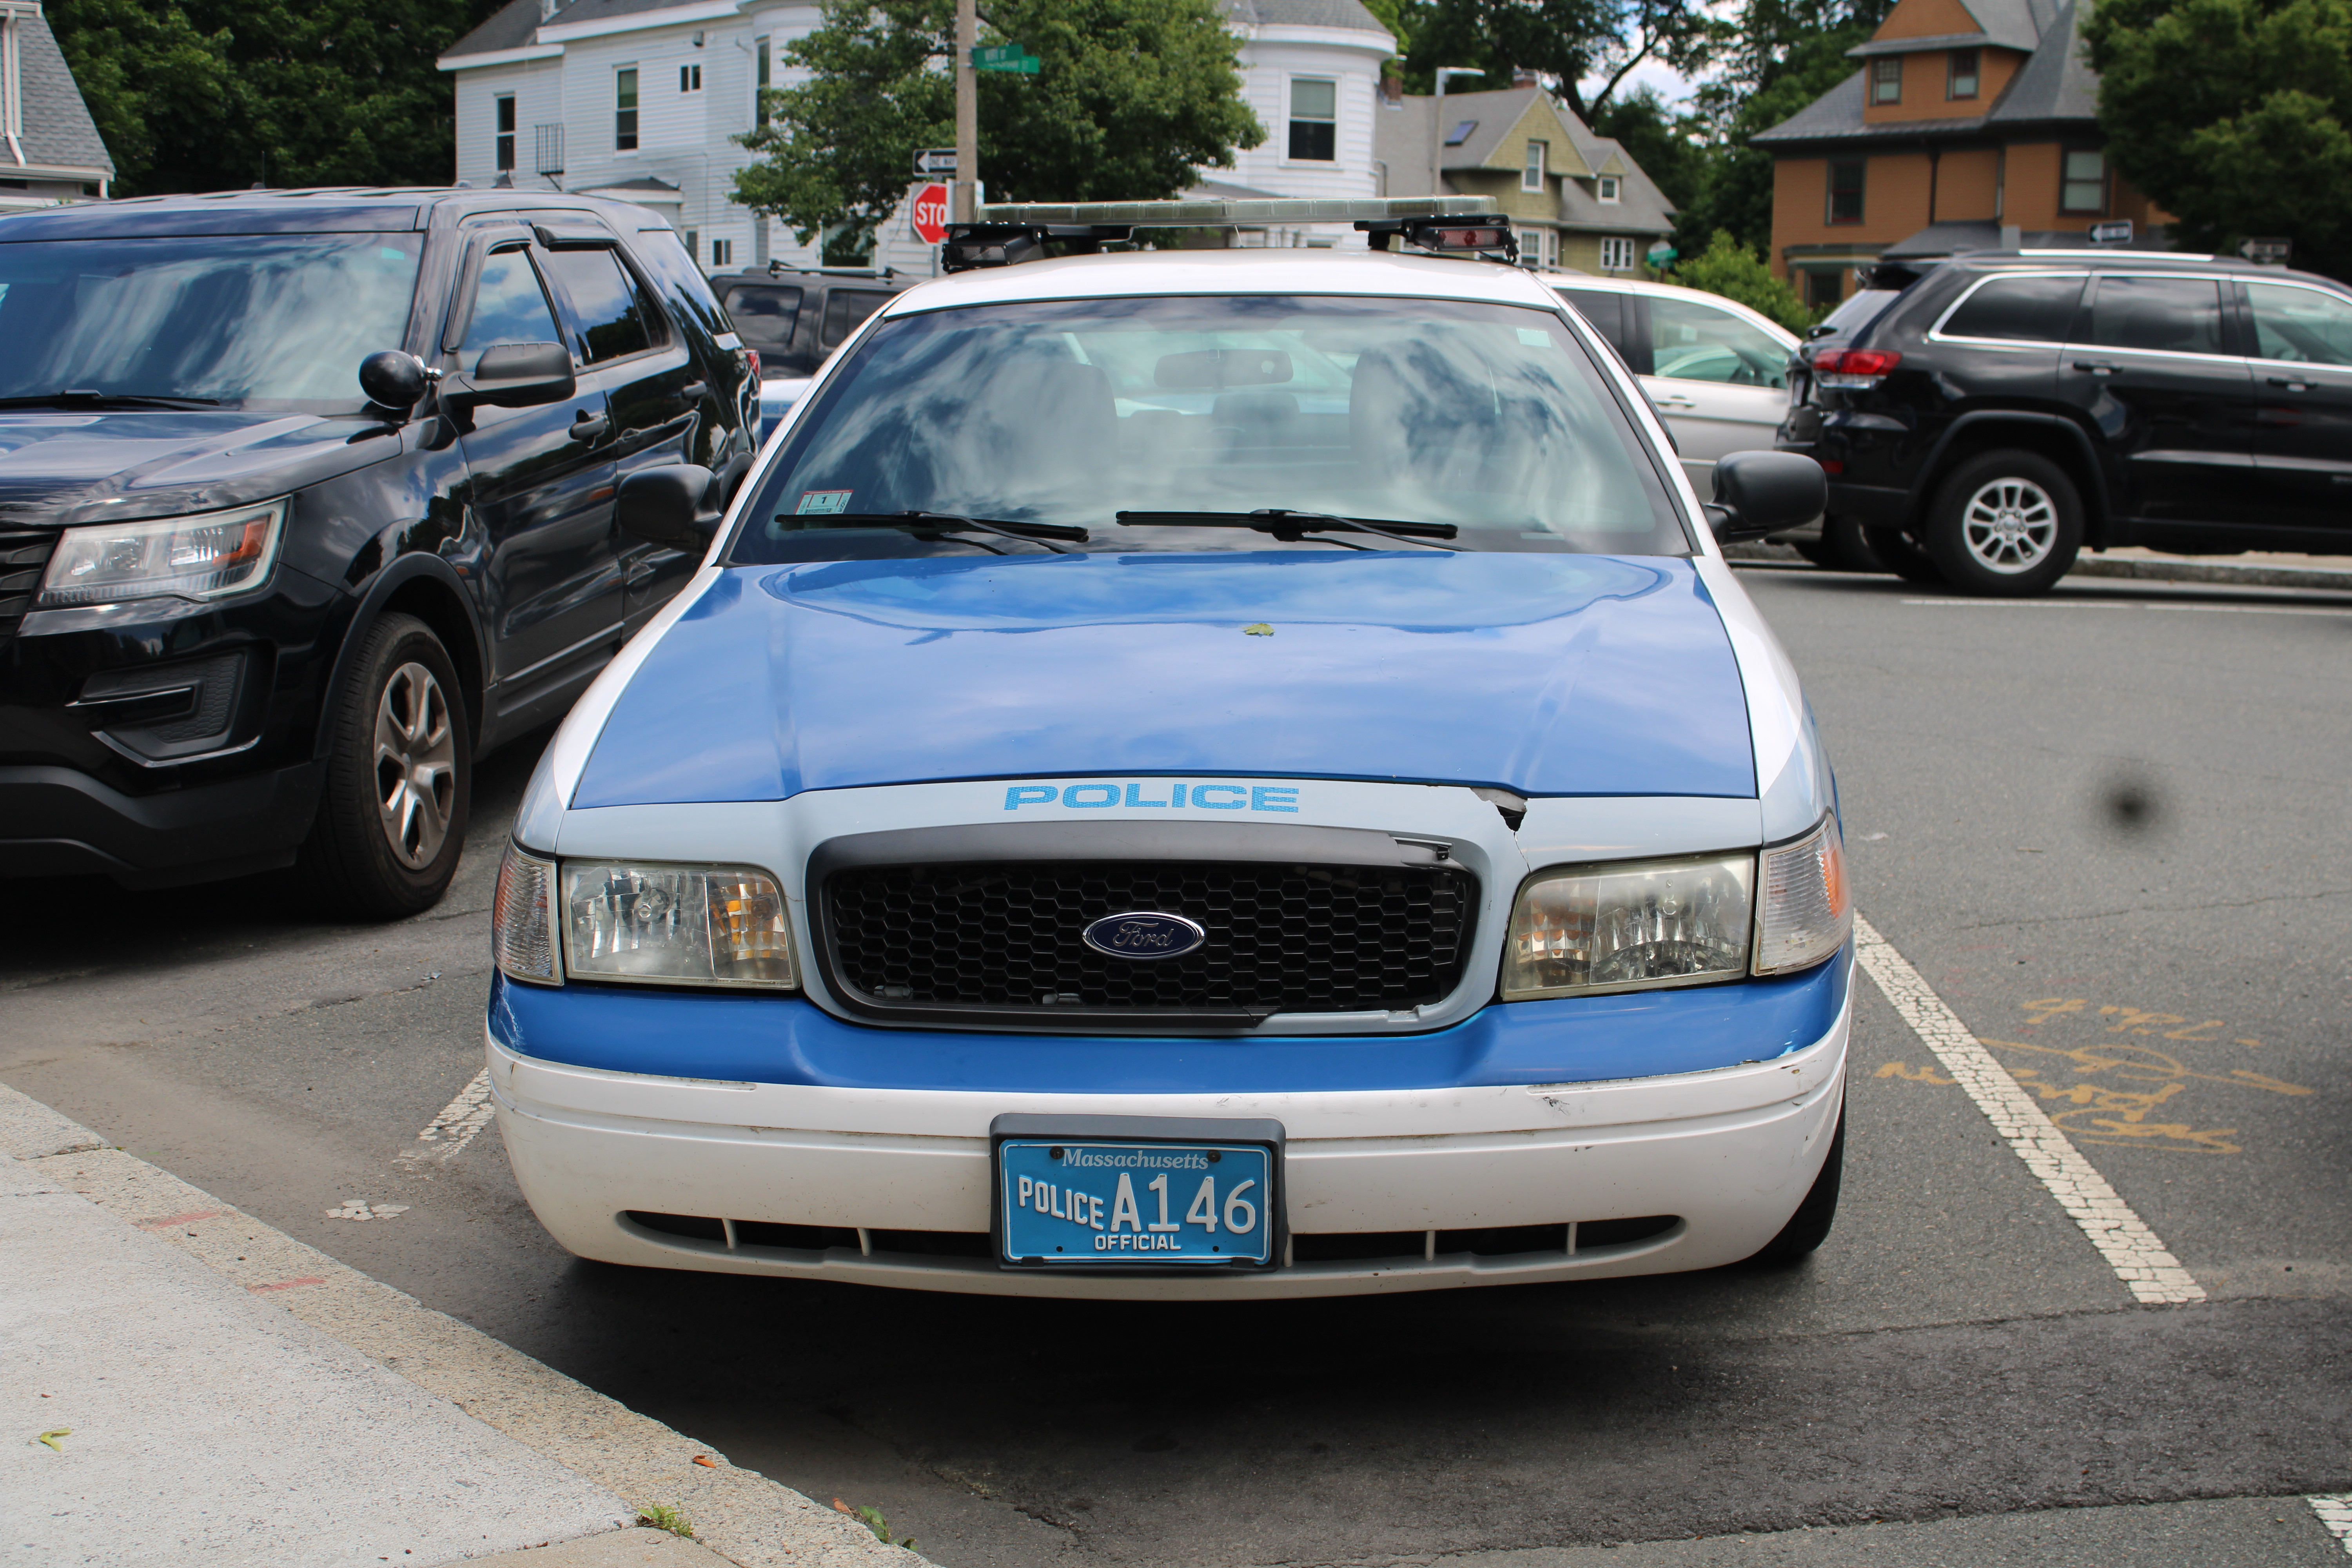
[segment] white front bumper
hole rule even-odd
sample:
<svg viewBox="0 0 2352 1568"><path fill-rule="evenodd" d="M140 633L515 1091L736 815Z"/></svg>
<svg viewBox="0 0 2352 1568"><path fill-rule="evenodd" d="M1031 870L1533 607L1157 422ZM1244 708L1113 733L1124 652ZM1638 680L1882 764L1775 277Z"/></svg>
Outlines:
<svg viewBox="0 0 2352 1568"><path fill-rule="evenodd" d="M1820 1173L1841 1108L1851 1005L1819 1042L1769 1062L1689 1075L1575 1085L1276 1094L1067 1095L848 1089L671 1079L577 1068L515 1056L492 1040L487 1048L499 1122L520 1187L545 1227L575 1255L619 1263L995 1294L1131 1299L1265 1299L1667 1272L1722 1266L1753 1255L1784 1226ZM661 1235L624 1220L625 1211L862 1230L985 1233L990 1226L989 1123L1003 1112L1274 1118L1285 1125L1289 1229L1295 1234L1429 1232L1675 1215L1683 1223L1651 1240L1594 1252L1427 1256L1300 1264L1268 1274L1198 1277L1012 1273L981 1259L849 1249L733 1247Z"/></svg>

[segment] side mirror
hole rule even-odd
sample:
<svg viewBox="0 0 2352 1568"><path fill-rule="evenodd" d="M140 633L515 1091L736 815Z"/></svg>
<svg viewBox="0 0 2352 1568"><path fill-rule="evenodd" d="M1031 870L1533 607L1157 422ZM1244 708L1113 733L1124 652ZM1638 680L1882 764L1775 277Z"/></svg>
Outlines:
<svg viewBox="0 0 2352 1568"><path fill-rule="evenodd" d="M570 353L562 345L551 342L498 344L483 351L472 372L445 375L440 384L443 402L463 406L483 404L507 407L532 406L570 399L576 394L576 377Z"/></svg>
<svg viewBox="0 0 2352 1568"><path fill-rule="evenodd" d="M423 397L430 380L424 363L414 355L395 349L371 353L362 361L359 370L359 385L373 404L405 413Z"/></svg>
<svg viewBox="0 0 2352 1568"><path fill-rule="evenodd" d="M712 471L698 465L667 465L633 472L622 480L617 490L616 508L618 525L625 533L663 547L698 553L707 551L724 513Z"/></svg>
<svg viewBox="0 0 2352 1568"><path fill-rule="evenodd" d="M1719 542L1759 538L1806 523L1824 512L1827 498L1824 473L1815 459L1797 453L1757 450L1735 453L1718 461L1714 471L1714 503L1706 509L1712 531Z"/></svg>

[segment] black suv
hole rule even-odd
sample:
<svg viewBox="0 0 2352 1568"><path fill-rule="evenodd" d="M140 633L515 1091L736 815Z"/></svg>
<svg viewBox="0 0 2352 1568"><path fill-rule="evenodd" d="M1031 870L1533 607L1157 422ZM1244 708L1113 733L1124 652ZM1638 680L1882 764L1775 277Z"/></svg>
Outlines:
<svg viewBox="0 0 2352 1568"><path fill-rule="evenodd" d="M2145 546L2189 554L2259 549L2339 553L2352 548L2352 290L2323 278L2213 258L2113 251L1972 253L1917 268L1883 263L1801 350L1779 446L1817 457L1828 473L1830 516L1858 522L1875 554L1905 576L1979 594L2030 595L2051 588L2084 547Z"/></svg>
<svg viewBox="0 0 2352 1568"><path fill-rule="evenodd" d="M636 469L685 461L738 480L751 461L757 392L749 358L690 257L660 218L626 204L530 192L455 190L260 192L88 204L0 218L0 876L101 872L146 889L296 863L331 905L381 918L429 907L446 887L462 847L472 759L560 716L615 651L697 569L697 559L623 536L614 519L615 487Z"/></svg>

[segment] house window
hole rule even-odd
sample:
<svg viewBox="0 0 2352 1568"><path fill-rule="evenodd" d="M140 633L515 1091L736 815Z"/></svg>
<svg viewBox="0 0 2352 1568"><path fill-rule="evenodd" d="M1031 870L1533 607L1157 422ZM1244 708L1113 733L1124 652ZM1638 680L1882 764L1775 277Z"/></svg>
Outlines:
<svg viewBox="0 0 2352 1568"><path fill-rule="evenodd" d="M1870 84L1870 102L1874 105L1893 105L1901 103L1903 64L1900 56L1882 56L1872 60Z"/></svg>
<svg viewBox="0 0 2352 1568"><path fill-rule="evenodd" d="M1600 203L1610 205L1621 204L1622 198L1622 184L1619 176L1598 176L1596 183L1596 196Z"/></svg>
<svg viewBox="0 0 2352 1568"><path fill-rule="evenodd" d="M1634 247L1633 239L1625 237L1604 237L1600 243L1600 266L1602 272L1631 272L1634 267Z"/></svg>
<svg viewBox="0 0 2352 1568"><path fill-rule="evenodd" d="M1450 147L1464 145L1475 132L1479 123L1475 119L1457 122L1444 138L1444 145Z"/></svg>
<svg viewBox="0 0 2352 1568"><path fill-rule="evenodd" d="M499 94L495 100L496 120L496 169L500 172L512 172L516 166L517 109L515 96Z"/></svg>
<svg viewBox="0 0 2352 1568"><path fill-rule="evenodd" d="M1329 162L1336 159L1336 82L1330 79L1292 79L1287 155L1291 160Z"/></svg>
<svg viewBox="0 0 2352 1568"><path fill-rule="evenodd" d="M1542 192L1545 182L1547 142L1531 139L1527 143L1521 180L1522 191Z"/></svg>
<svg viewBox="0 0 2352 1568"><path fill-rule="evenodd" d="M1952 50L1948 57L1948 98L1951 100L1973 100L1979 96L1980 69L1980 50L1972 48Z"/></svg>
<svg viewBox="0 0 2352 1568"><path fill-rule="evenodd" d="M1828 189L1825 219L1829 225L1860 224L1864 219L1865 161L1834 161L1828 165Z"/></svg>
<svg viewBox="0 0 2352 1568"><path fill-rule="evenodd" d="M726 238L714 238L711 243L711 262L714 268L725 268L733 264L732 240Z"/></svg>
<svg viewBox="0 0 2352 1568"><path fill-rule="evenodd" d="M1828 310L1843 301L1843 270L1813 269L1804 272L1806 306L1817 310Z"/></svg>
<svg viewBox="0 0 2352 1568"><path fill-rule="evenodd" d="M702 88L702 67L698 64L679 66L679 89L681 93L699 92Z"/></svg>
<svg viewBox="0 0 2352 1568"><path fill-rule="evenodd" d="M772 86L772 65L771 40L765 37L755 39L755 84L754 125L762 127L769 123L769 110L766 96Z"/></svg>
<svg viewBox="0 0 2352 1568"><path fill-rule="evenodd" d="M2074 149L2064 152L2060 206L2063 213L2095 216L2105 215L2108 205L2108 188L2104 152L2094 149Z"/></svg>
<svg viewBox="0 0 2352 1568"><path fill-rule="evenodd" d="M615 74L614 147L617 152L635 151L638 145L638 69L632 67L618 69Z"/></svg>

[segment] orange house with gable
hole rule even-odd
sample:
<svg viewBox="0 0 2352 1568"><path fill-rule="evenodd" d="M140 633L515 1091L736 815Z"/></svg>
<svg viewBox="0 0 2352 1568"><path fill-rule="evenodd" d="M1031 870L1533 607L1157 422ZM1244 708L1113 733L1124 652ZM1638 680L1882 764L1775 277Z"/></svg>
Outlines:
<svg viewBox="0 0 2352 1568"><path fill-rule="evenodd" d="M1861 68L1799 113L1751 140L1776 158L1770 265L1816 307L1832 304L1853 290L1854 268L1890 257L1932 257L1971 248L2083 246L2094 226L2130 223L2129 246L2160 247L2169 218L2109 168L2095 112L2097 79L2084 58L2077 26L2089 0L1900 0L1872 38L1851 51Z"/></svg>

